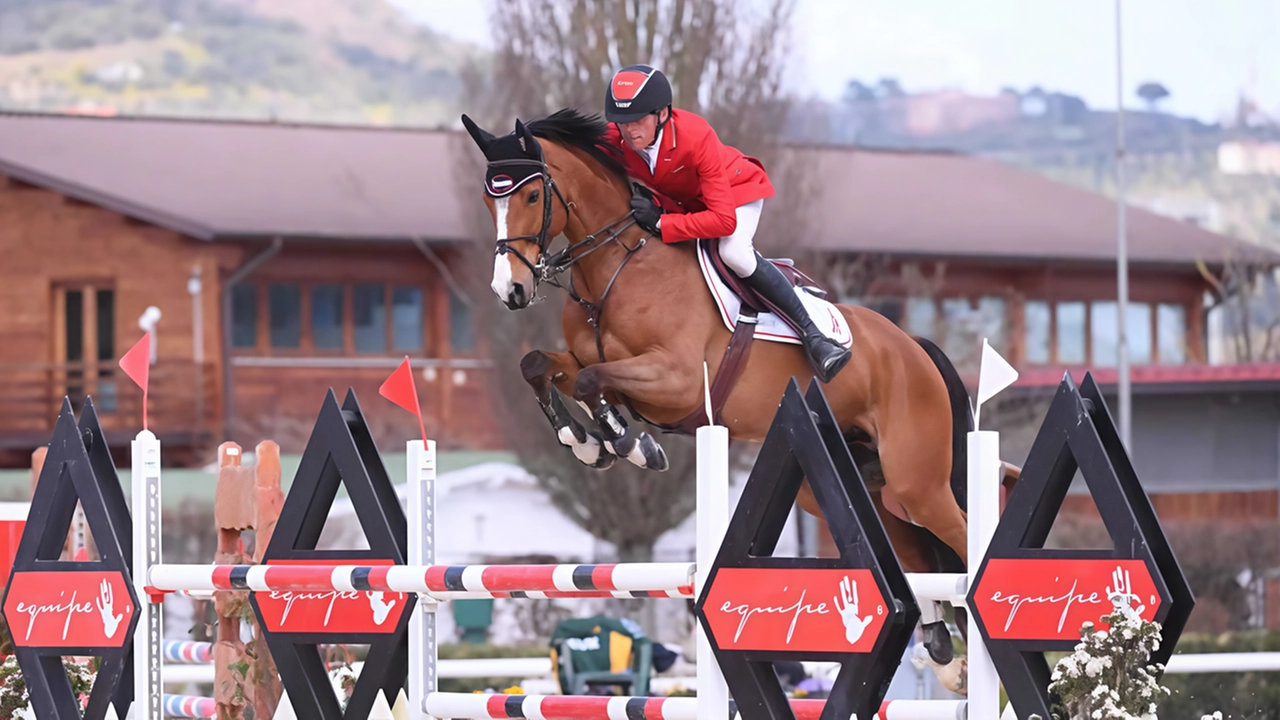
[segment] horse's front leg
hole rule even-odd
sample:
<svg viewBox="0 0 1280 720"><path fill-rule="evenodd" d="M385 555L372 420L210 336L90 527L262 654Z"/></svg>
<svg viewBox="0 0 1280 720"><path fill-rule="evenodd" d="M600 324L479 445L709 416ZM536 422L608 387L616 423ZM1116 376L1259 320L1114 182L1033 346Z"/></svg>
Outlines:
<svg viewBox="0 0 1280 720"><path fill-rule="evenodd" d="M624 457L637 466L662 471L668 470L669 464L665 452L648 432L633 433L617 408L607 402L605 392L611 392L644 404L675 408L696 404L701 382L700 373L695 382L691 380L694 373L682 373L675 369L665 354L651 352L629 358L592 365L580 370L573 392L574 398L588 408L600 428L607 447L620 457Z"/></svg>
<svg viewBox="0 0 1280 720"><path fill-rule="evenodd" d="M618 457L605 449L600 434L587 431L570 413L561 398L561 394L557 387L567 389L574 387L581 366L571 353L549 353L536 350L530 352L523 357L520 364L523 377L533 389L541 407L556 433L560 443L570 448L579 461L591 467L606 469L613 465Z"/></svg>

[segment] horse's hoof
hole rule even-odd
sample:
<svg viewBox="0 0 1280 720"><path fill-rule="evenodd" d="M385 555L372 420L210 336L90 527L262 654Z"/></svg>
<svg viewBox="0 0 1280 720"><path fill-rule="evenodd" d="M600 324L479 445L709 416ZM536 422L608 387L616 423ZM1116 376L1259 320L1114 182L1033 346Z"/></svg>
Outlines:
<svg viewBox="0 0 1280 720"><path fill-rule="evenodd" d="M584 441L571 444L564 442L565 438L561 437L562 443L569 445L577 459L585 465L598 469L608 469L616 462L617 457L606 450L605 445L597 433L586 433Z"/></svg>
<svg viewBox="0 0 1280 720"><path fill-rule="evenodd" d="M931 660L938 665L947 665L954 659L954 648L951 636L944 621L940 621L922 625L923 641Z"/></svg>
<svg viewBox="0 0 1280 720"><path fill-rule="evenodd" d="M648 433L641 433L639 437L638 448L643 455L645 463L644 467L661 472L669 469L669 462L664 450L658 442Z"/></svg>

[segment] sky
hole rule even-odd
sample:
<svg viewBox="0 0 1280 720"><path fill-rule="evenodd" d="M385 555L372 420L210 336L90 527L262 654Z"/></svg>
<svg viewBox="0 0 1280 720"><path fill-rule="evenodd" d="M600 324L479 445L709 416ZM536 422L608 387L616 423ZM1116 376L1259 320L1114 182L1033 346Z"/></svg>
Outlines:
<svg viewBox="0 0 1280 720"><path fill-rule="evenodd" d="M791 74L793 88L801 95L837 100L851 78L870 84L884 77L895 77L908 93L952 89L990 96L1009 86L1023 91L1034 86L1079 96L1094 109L1112 109L1117 105L1115 0L799 0L793 29L797 54ZM1162 105L1166 111L1212 123L1230 116L1242 91L1252 96L1266 114L1280 118L1280 0L1121 0L1125 108L1142 107L1134 91L1143 81L1160 81L1172 94ZM452 37L492 47L487 22L492 0L391 0L414 19Z"/></svg>

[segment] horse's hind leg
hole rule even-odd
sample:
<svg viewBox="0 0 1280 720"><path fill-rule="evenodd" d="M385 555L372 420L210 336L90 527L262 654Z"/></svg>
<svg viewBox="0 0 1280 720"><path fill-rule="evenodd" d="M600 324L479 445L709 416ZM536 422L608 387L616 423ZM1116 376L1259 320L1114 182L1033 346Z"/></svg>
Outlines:
<svg viewBox="0 0 1280 720"><path fill-rule="evenodd" d="M605 469L613 465L617 457L604 448L601 436L588 431L572 416L563 402L556 383L571 385L576 382L576 376L581 367L570 353L548 353L536 350L524 355L520 364L523 377L533 389L541 407L556 433L560 442L571 449L579 460L588 466Z"/></svg>
<svg viewBox="0 0 1280 720"><path fill-rule="evenodd" d="M967 523L965 514L956 502L950 486L951 440L945 427L941 432L929 432L929 421L924 420L908 425L910 432L900 429L892 434L886 433L880 437L879 454L887 486L914 522L926 528L953 549L967 569Z"/></svg>

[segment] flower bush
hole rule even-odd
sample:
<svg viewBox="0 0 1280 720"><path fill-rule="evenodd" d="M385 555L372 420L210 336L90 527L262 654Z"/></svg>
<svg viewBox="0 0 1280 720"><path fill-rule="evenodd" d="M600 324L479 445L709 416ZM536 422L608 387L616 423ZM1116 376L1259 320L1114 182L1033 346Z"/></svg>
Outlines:
<svg viewBox="0 0 1280 720"><path fill-rule="evenodd" d="M34 715L29 706L29 699L24 678L18 664L16 656L10 654L0 665L0 718L13 718L17 720L34 720ZM82 705L87 702L97 671L89 665L79 663L69 658L62 658L73 691Z"/></svg>
<svg viewBox="0 0 1280 720"><path fill-rule="evenodd" d="M1145 621L1140 616L1143 607L1133 608L1134 596L1126 592L1110 593L1114 609L1112 613L1101 618L1111 630L1096 630L1093 622L1086 622L1081 630L1081 642L1077 644L1073 653L1062 658L1055 667L1049 689L1060 703L1055 709L1054 720L1155 720L1158 703L1171 693L1155 679L1165 669L1159 664L1148 664L1149 657L1161 644L1160 624Z"/></svg>

